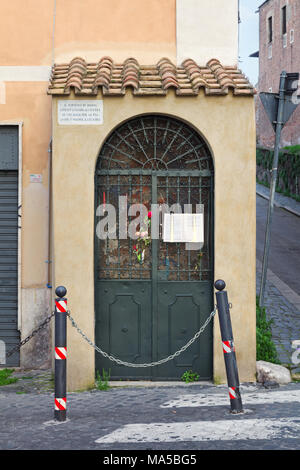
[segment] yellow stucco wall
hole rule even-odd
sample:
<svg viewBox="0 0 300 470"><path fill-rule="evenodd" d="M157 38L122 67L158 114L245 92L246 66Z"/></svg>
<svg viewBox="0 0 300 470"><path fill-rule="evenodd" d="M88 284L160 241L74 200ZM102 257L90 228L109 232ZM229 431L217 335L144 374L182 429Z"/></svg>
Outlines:
<svg viewBox="0 0 300 470"><path fill-rule="evenodd" d="M0 20L0 44L6 44L2 47L0 65L16 66L51 65L53 59L57 63L69 61L76 56L82 56L88 61L98 61L102 56L111 55L115 61L122 61L133 55L141 63L154 63L164 56L168 57L176 63L176 0L136 0L62 0L15 0L11 2L2 2Z"/></svg>
<svg viewBox="0 0 300 470"><path fill-rule="evenodd" d="M24 82L6 83L6 104L0 108L0 124L7 122L14 123L22 122L22 166L19 170L22 177L22 287L30 288L35 287L45 287L47 280L48 238L49 195L48 180L49 159L48 150L51 137L51 97L47 96L47 83L43 82L28 83ZM30 174L42 174L42 183L30 183Z"/></svg>
<svg viewBox="0 0 300 470"><path fill-rule="evenodd" d="M49 309L50 290L46 286L49 281L48 275L49 243L49 155L48 150L51 137L51 97L47 95L47 82L7 82L5 88L5 103L0 106L0 125L22 123L20 134L19 148L20 156L19 165L20 190L19 199L21 216L20 220L19 241L20 270L18 280L18 326L22 339L29 335L35 327L43 321ZM37 356L35 350L35 339L21 348L20 357L20 367L29 368L36 365L33 358ZM41 182L35 183L29 178L32 174L41 175ZM43 352L42 358L49 356L49 348L46 343L42 348ZM38 366L43 366L41 358ZM50 365L45 358L45 366Z"/></svg>
<svg viewBox="0 0 300 470"><path fill-rule="evenodd" d="M178 64L182 63L186 58L191 57L198 63L205 64L213 57L218 58L221 63L232 65L238 65L238 0L211 0L207 1L191 0L176 0L176 19L177 41L177 58Z"/></svg>
<svg viewBox="0 0 300 470"><path fill-rule="evenodd" d="M231 313L238 362L240 381L254 381L256 356L255 305L255 172L256 168L255 151L255 128L254 101L252 97L235 97L230 93L223 97L205 97L202 89L198 97L180 98L171 90L166 97L135 97L128 90L125 97L99 97L93 99L104 99L104 124L97 126L65 126L57 124L57 108L58 98L53 97L53 205L54 285L65 285L68 290L69 307L73 316L90 339L94 338L94 174L97 157L102 144L110 132L122 122L136 115L147 113L162 113L182 119L199 131L206 139L211 149L215 166L215 279L225 279L229 300L233 305ZM83 389L94 383L94 351L68 323L68 391ZM218 322L216 318L214 330L214 377L224 382L226 378ZM66 99L76 99L72 94Z"/></svg>

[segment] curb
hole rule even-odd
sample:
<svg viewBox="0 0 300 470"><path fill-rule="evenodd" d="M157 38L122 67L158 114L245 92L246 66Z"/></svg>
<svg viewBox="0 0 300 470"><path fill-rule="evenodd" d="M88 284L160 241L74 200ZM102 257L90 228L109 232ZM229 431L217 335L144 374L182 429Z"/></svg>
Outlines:
<svg viewBox="0 0 300 470"><path fill-rule="evenodd" d="M300 217L300 212L297 211L288 206L278 203L275 199L274 202L274 206L280 208L281 208L299 217ZM269 196L261 192L257 189L256 190L256 194L263 198L267 200L269 200Z"/></svg>
<svg viewBox="0 0 300 470"><path fill-rule="evenodd" d="M268 268L267 271L267 280L271 282L285 299L297 310L300 311L300 296L285 283L274 273ZM260 261L257 257L256 259L256 271L260 273L261 275L262 269L262 261Z"/></svg>

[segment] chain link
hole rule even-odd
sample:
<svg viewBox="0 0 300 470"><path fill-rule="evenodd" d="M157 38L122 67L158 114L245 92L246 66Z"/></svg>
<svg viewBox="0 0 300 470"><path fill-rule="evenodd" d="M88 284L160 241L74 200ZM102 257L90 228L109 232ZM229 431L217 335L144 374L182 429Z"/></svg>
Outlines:
<svg viewBox="0 0 300 470"><path fill-rule="evenodd" d="M16 346L6 354L7 359L9 357L17 351L31 339L42 329L50 322L55 313L55 311L53 311L37 328L32 331L30 335L23 340Z"/></svg>
<svg viewBox="0 0 300 470"><path fill-rule="evenodd" d="M106 358L113 362L117 363L119 365L123 365L128 367L137 368L144 368L157 366L172 360L177 357L199 338L200 334L203 332L214 316L217 311L216 306L197 333L189 340L187 344L173 354L167 357L155 362L149 363L137 364L126 362L114 357L103 351L88 338L78 326L75 321L72 317L69 310L67 311L67 315L71 322L73 327L77 330L80 335L98 352Z"/></svg>
<svg viewBox="0 0 300 470"><path fill-rule="evenodd" d="M139 368L154 367L170 361L179 356L183 352L191 346L199 337L203 332L212 319L216 313L217 309L215 308L211 313L197 333L180 349L173 354L167 357L155 362L150 363L136 364L123 361L110 355L102 350L88 338L78 326L74 319L72 317L69 310L67 311L67 315L71 322L73 326L78 332L92 347L106 358L112 361L117 363L119 365L123 365L128 367ZM15 347L6 354L7 358L17 351L31 339L49 323L55 314L54 310L37 328L32 331L30 335L23 340Z"/></svg>

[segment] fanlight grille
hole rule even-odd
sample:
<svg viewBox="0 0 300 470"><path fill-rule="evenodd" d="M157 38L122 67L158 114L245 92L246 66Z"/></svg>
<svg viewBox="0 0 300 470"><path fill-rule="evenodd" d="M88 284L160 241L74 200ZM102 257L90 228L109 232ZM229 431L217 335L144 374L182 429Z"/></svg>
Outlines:
<svg viewBox="0 0 300 470"><path fill-rule="evenodd" d="M100 153L100 157L98 161L98 170L103 170L128 169L132 168L148 170L208 170L212 173L213 167L210 152L206 143L196 132L184 123L173 118L157 115L146 115L128 121L116 129L114 131L106 141Z"/></svg>

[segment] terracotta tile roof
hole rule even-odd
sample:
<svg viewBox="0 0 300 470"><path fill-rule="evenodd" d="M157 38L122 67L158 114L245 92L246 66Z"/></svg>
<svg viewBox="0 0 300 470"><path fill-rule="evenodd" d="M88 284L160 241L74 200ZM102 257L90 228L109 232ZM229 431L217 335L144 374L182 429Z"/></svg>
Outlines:
<svg viewBox="0 0 300 470"><path fill-rule="evenodd" d="M100 86L104 95L115 96L125 95L126 87L132 87L134 95L166 95L169 88L174 88L177 95L186 96L198 95L199 89L203 87L206 95L226 95L231 88L234 95L252 95L257 92L240 70L232 66L224 66L216 59L212 59L204 66L199 66L191 59L186 60L178 68L167 58L163 58L155 65L140 65L136 59L130 57L121 64L114 63L110 57L102 57L98 63L88 63L80 57L76 57L69 64L54 65L47 94L58 95L68 95L73 87L76 95L97 95Z"/></svg>

